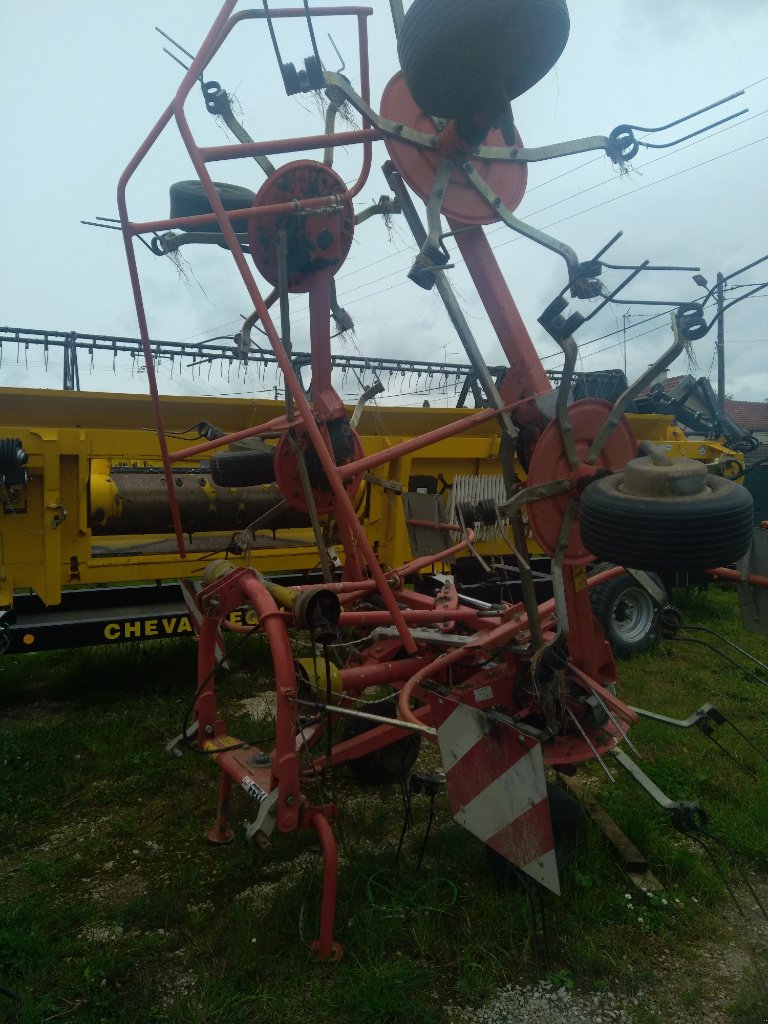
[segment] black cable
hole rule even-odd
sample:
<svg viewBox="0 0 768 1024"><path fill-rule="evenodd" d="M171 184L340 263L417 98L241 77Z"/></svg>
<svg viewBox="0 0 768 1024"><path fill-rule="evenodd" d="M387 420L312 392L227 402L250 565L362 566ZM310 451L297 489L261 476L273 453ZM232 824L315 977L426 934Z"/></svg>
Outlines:
<svg viewBox="0 0 768 1024"><path fill-rule="evenodd" d="M701 837L691 832L684 831L684 834L701 848L709 859L717 875L730 897L737 911L741 917L745 917L744 913L732 887L729 882L724 872L718 863L711 848L704 841Z"/></svg>
<svg viewBox="0 0 768 1024"><path fill-rule="evenodd" d="M749 669L741 665L718 648L713 645L701 640L695 638L672 635L664 638L667 640L701 645L716 654L728 663L763 686L768 688L768 682Z"/></svg>
<svg viewBox="0 0 768 1024"><path fill-rule="evenodd" d="M430 803L427 823L424 835L417 860L416 867L416 872L420 871L425 853L427 843L431 830L435 815L435 809L436 791L430 792Z"/></svg>
<svg viewBox="0 0 768 1024"><path fill-rule="evenodd" d="M703 834L710 840L726 852L730 862L736 870L747 888L764 918L768 921L768 914L757 892L752 885L747 876L741 864L740 858L736 850L721 837L707 830Z"/></svg>
<svg viewBox="0 0 768 1024"><path fill-rule="evenodd" d="M405 792L406 800L406 805L404 811L403 823L398 843L395 860L395 869L397 867L401 853L406 832L412 819L411 808L411 792L409 788Z"/></svg>
<svg viewBox="0 0 768 1024"><path fill-rule="evenodd" d="M326 723L325 727L326 731L325 743L326 751L326 757L325 772L326 776L332 778L333 770L332 760L333 746L333 721L331 708L332 704L333 692L331 673L331 668L328 656L328 644L326 640L322 640L322 644L323 658L325 666L326 682Z"/></svg>

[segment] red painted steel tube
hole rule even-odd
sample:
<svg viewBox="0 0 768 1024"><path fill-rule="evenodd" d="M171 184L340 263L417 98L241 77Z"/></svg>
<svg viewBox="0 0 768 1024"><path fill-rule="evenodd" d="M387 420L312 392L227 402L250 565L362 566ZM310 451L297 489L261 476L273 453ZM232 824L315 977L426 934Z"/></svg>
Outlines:
<svg viewBox="0 0 768 1024"><path fill-rule="evenodd" d="M443 654L409 678L398 695L398 717L403 720L415 724L422 724L409 707L409 702L415 689L437 671L441 671L465 657L467 653L467 647L460 647L451 650Z"/></svg>
<svg viewBox="0 0 768 1024"><path fill-rule="evenodd" d="M332 195L261 206L229 210L225 210L224 216L227 221L238 220L253 220L282 213L288 213L300 210L327 207L331 201L335 204L353 196L351 190ZM142 222L132 222L130 226L132 234L140 234L163 231L175 228L189 228L219 225L219 217L214 213L206 213ZM328 136L329 143L334 137Z"/></svg>
<svg viewBox="0 0 768 1024"><path fill-rule="evenodd" d="M456 232L454 239L461 253L509 363L510 369L501 388L502 399L507 402L551 391L553 386L546 374L524 323L482 228L468 231L458 229L466 226L448 221Z"/></svg>
<svg viewBox="0 0 768 1024"><path fill-rule="evenodd" d="M342 953L341 947L334 943L333 937L338 869L338 853L334 834L327 818L321 810L312 812L311 823L318 835L323 858L323 878L320 929L319 938L313 945L320 960L339 959Z"/></svg>
<svg viewBox="0 0 768 1024"><path fill-rule="evenodd" d="M499 626L477 636L473 642L462 648L458 648L446 653L418 672L408 680L398 696L398 715L405 721L418 722L409 708L409 701L415 689L436 670L440 670L460 660L474 647L493 649L509 641L518 633L527 628L528 624L527 616L523 613L520 618L510 622L504 622ZM618 566L595 575L589 582L588 586L595 586L623 573L623 569ZM554 610L555 603L553 598L537 606L539 617L541 621Z"/></svg>
<svg viewBox="0 0 768 1024"><path fill-rule="evenodd" d="M285 416L280 416L260 425L245 429L222 437L185 448L171 454L170 458L172 462L177 462L208 451L230 444L235 441L269 432L285 430L297 424L295 420L290 424Z"/></svg>
<svg viewBox="0 0 768 1024"><path fill-rule="evenodd" d="M334 419L344 414L344 405L332 385L331 341L329 309L330 308L331 272L327 269L312 275L310 280L308 300L310 320L310 340L313 408L321 415L329 419Z"/></svg>
<svg viewBox="0 0 768 1024"><path fill-rule="evenodd" d="M299 785L299 768L295 745L296 704L290 699L295 696L296 686L295 666L285 619L279 612L278 606L264 585L254 576L243 576L238 583L245 603L252 603L268 637L275 678L276 704L276 741L272 765L279 791L277 816L278 828L282 831L293 831L298 827L300 794Z"/></svg>
<svg viewBox="0 0 768 1024"><path fill-rule="evenodd" d="M369 662L364 665L341 669L339 674L343 690L361 690L367 687L385 684L393 680L407 679L411 675L432 660L429 655L416 658L405 659L398 661L376 662Z"/></svg>
<svg viewBox="0 0 768 1024"><path fill-rule="evenodd" d="M500 410L487 409L447 424L411 439L396 444L382 451L338 467L339 472L344 479L369 470L401 456L434 444L484 423L497 418L500 412L509 412L534 400L529 397L509 404Z"/></svg>
<svg viewBox="0 0 768 1024"><path fill-rule="evenodd" d="M145 361L149 388L154 412L167 488L171 501L171 512L179 554L182 559L187 557L178 503L175 498L172 468L168 453L167 440L151 350L148 328L127 210L126 193L127 184L142 161L170 121L173 111L173 104L169 104L120 177L117 190L117 204L136 310L139 329ZM236 4L238 0L226 0L205 39L202 49L213 45L226 20Z"/></svg>
<svg viewBox="0 0 768 1024"><path fill-rule="evenodd" d="M433 556L431 555L425 556L415 559L396 570L398 575L407 576L420 571L421 569L433 564L447 560L464 550L466 550L472 541L471 535L469 541L463 540L439 553ZM473 531L467 531L470 535Z"/></svg>
<svg viewBox="0 0 768 1024"><path fill-rule="evenodd" d="M197 745L200 750L207 740L213 738L216 719L215 692L216 645L218 638L219 620L205 616L201 620L198 645L198 659L197 684L199 692L195 702L194 713L198 724Z"/></svg>
<svg viewBox="0 0 768 1024"><path fill-rule="evenodd" d="M344 487L334 460L312 415L312 411L281 342L241 247L227 218L222 203L196 145L183 108L185 99L209 57L205 44L184 77L174 100L173 109L178 128L213 211L218 217L221 229L280 367L329 482L335 498L335 518L346 525L364 558L403 641L406 651L414 654L416 647L367 538ZM174 515L178 518L178 504L174 490L169 487L169 498ZM166 454L164 465L167 469L170 464Z"/></svg>
<svg viewBox="0 0 768 1024"><path fill-rule="evenodd" d="M727 580L735 582L742 582L742 577L739 571L726 568L718 568L707 570L707 574L719 579ZM750 585L762 587L768 587L768 577L758 574L751 573L745 579Z"/></svg>
<svg viewBox="0 0 768 1024"><path fill-rule="evenodd" d="M337 521L347 526L368 567L408 653L415 653L416 647L363 528L356 515L352 502L344 487L339 470L313 417L312 409L296 376L287 353L284 349L241 247L230 224L226 219L221 201L196 146L182 108L184 99L197 72L196 63L201 59L199 54L186 76L174 102L174 111L179 130L212 208L219 215L221 229L271 345L277 362L281 370L334 495L335 501L334 514ZM175 491L171 490L168 497L179 515Z"/></svg>
<svg viewBox="0 0 768 1024"><path fill-rule="evenodd" d="M277 155L316 149L332 148L362 143L370 143L383 139L383 135L377 128L365 128L338 133L324 134L260 142L231 144L212 147L201 147L200 152L206 163L263 155Z"/></svg>
<svg viewBox="0 0 768 1024"><path fill-rule="evenodd" d="M463 607L454 609L408 610L402 611L403 617L408 625L417 626L427 624L444 623L453 621L471 624L476 626L488 622L488 627L500 624L500 620L496 618L485 619L479 616L476 609ZM387 611L350 611L342 611L338 624L345 627L362 626L368 627L387 625L392 621Z"/></svg>

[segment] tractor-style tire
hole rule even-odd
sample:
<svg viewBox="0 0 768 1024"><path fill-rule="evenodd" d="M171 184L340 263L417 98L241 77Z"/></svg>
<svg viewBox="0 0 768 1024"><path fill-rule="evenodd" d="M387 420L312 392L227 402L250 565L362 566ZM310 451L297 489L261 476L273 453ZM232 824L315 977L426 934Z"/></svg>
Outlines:
<svg viewBox="0 0 768 1024"><path fill-rule="evenodd" d="M349 770L356 780L364 785L379 786L386 785L407 777L417 760L422 739L418 733L410 732L389 746L383 747L348 762ZM343 739L350 739L378 727L377 723L361 719L350 718L346 720L343 732ZM397 717L396 707L392 700L385 699L367 703L363 709L373 714L393 719Z"/></svg>
<svg viewBox="0 0 768 1024"><path fill-rule="evenodd" d="M586 841L588 830L587 814L584 808L578 800L560 786L552 783L547 783L547 790L558 874L562 875L570 866ZM532 879L495 850L487 846L487 854L494 873L501 878L532 883Z"/></svg>
<svg viewBox="0 0 768 1024"><path fill-rule="evenodd" d="M566 0L414 0L403 21L398 38L398 54L406 82L416 103L428 114L445 118L470 119L475 115L498 117L513 99L527 90L547 74L559 59L567 41L570 25Z"/></svg>
<svg viewBox="0 0 768 1024"><path fill-rule="evenodd" d="M237 452L226 452L212 456L210 462L212 479L215 484L226 487L244 487L274 483L276 478L274 468L274 451L239 451Z"/></svg>
<svg viewBox="0 0 768 1024"><path fill-rule="evenodd" d="M753 504L751 495L744 487L721 477L708 476L705 483L705 493L686 497L658 498L622 493L623 474L619 473L591 483L584 489L579 506L579 521L582 540L587 549L603 561L638 569L698 571L733 564L746 554L752 542L753 522Z"/></svg>
<svg viewBox="0 0 768 1024"><path fill-rule="evenodd" d="M625 574L609 580L590 590L592 609L602 628L614 654L626 657L649 650L656 642L656 623L659 607L655 599L631 575ZM658 576L652 573L654 582L660 586L664 586Z"/></svg>
<svg viewBox="0 0 768 1024"><path fill-rule="evenodd" d="M193 216L212 213L212 208L201 182L196 180L176 182L170 186L170 218ZM226 183L213 182L225 210L245 209L252 206L256 194L250 189ZM215 232L219 230L218 222L188 227L182 230L190 232ZM232 221L232 228L240 234L248 231L248 221Z"/></svg>

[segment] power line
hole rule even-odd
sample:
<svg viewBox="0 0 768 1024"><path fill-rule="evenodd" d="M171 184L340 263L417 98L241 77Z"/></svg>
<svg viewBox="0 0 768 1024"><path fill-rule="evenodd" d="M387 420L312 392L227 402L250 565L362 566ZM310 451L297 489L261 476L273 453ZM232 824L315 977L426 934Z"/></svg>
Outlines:
<svg viewBox="0 0 768 1024"><path fill-rule="evenodd" d="M689 172L695 170L742 151L767 140L768 136L763 136L735 149L729 150L706 160L700 161L695 164L635 188L632 192L621 193L602 202L544 225L543 231L605 206L618 200L633 196L654 186L665 182ZM404 280L393 286L349 300L345 300L345 304L350 304L374 297L407 284L409 280ZM367 286L397 276L407 268L402 268L392 273L365 283L349 291L358 291ZM512 243L520 241L522 236L517 235L490 248L495 251ZM298 323L306 321L310 317L301 317L294 322ZM457 258L454 263L464 262Z"/></svg>
<svg viewBox="0 0 768 1024"><path fill-rule="evenodd" d="M671 152L660 156L648 161L640 166L637 170L650 166L659 161L678 154L691 147L713 138L724 132L740 126L758 117L768 113L768 110L764 110L728 125L716 132L709 134L697 139L685 146L679 147L675 149ZM600 154L545 181L531 187L525 192L528 194L554 182L559 180L564 177L603 159L605 154ZM398 252L394 252L362 266L349 271L349 272L340 276L336 282L340 284L349 277L378 265L401 254ZM530 216L535 216L568 200L576 197L603 185L612 183L616 180L612 178L606 180L565 198L550 204ZM226 323L187 336L180 340L185 341L198 336L238 323L238 320L233 320ZM403 268L391 275L386 275L382 278L375 278L360 287L373 284L399 273L407 268ZM740 91L745 92L754 87L768 80L768 75L767 77L758 80L745 87ZM495 230L503 229L503 225L499 225L491 230L487 233L492 234ZM668 179L659 179L663 181ZM577 216L580 214L576 214L572 216Z"/></svg>

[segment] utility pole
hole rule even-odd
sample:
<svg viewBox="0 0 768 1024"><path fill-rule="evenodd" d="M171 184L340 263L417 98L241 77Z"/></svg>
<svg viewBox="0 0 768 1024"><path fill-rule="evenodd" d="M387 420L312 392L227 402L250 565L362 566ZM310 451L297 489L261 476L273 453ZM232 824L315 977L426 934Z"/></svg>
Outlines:
<svg viewBox="0 0 768 1024"><path fill-rule="evenodd" d="M718 389L717 388L718 406L720 412L724 412L725 392L724 320L724 275L718 271L716 289L717 313L717 343L716 347L717 357Z"/></svg>

